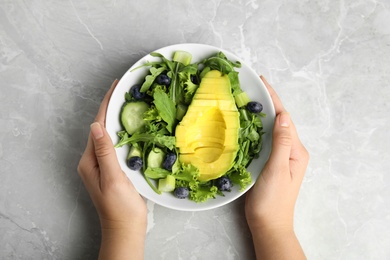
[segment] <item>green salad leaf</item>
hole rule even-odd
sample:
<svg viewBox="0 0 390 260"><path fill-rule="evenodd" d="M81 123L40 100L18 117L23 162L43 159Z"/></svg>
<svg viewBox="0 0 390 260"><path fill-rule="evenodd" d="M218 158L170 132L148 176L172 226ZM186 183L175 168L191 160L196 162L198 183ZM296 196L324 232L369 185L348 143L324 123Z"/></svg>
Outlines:
<svg viewBox="0 0 390 260"><path fill-rule="evenodd" d="M171 174L171 172L162 168L149 168L148 166L144 172L145 176L151 179L159 179L166 178L167 175Z"/></svg>
<svg viewBox="0 0 390 260"><path fill-rule="evenodd" d="M174 174L176 179L182 181L189 182L187 183L196 182L199 175L199 171L196 167L191 164L180 164L180 168Z"/></svg>
<svg viewBox="0 0 390 260"><path fill-rule="evenodd" d="M217 70L221 71L224 74L228 74L233 71L234 71L235 68L239 68L241 67L241 63L237 61L233 62L228 59L223 52L218 52L217 55L210 57L206 59L201 63L203 63L205 67L208 67L212 70Z"/></svg>
<svg viewBox="0 0 390 260"><path fill-rule="evenodd" d="M150 71L151 74L146 76L145 79L145 80L141 87L141 92L146 92L151 86L157 77L159 75L166 70L165 69L164 67L154 68L156 67L152 67L151 66Z"/></svg>
<svg viewBox="0 0 390 260"><path fill-rule="evenodd" d="M173 128L175 123L176 117L176 109L175 104L164 91L160 89L156 89L154 92L153 96L154 100L153 102L155 105L158 112L158 113L161 117L167 124L167 128L170 133L173 133Z"/></svg>
<svg viewBox="0 0 390 260"><path fill-rule="evenodd" d="M115 145L115 149L123 146L124 145L128 144L130 145L141 142L150 142L154 144L159 145L163 147L166 147L171 150L175 148L175 138L174 136L170 136L164 135L157 133L137 133L137 132L130 136L127 132L122 131L117 134L121 138L120 141Z"/></svg>
<svg viewBox="0 0 390 260"><path fill-rule="evenodd" d="M207 201L209 199L214 199L216 196L218 192L218 188L215 186L203 185L199 185L195 187L191 187L190 195L190 199L194 201L199 203Z"/></svg>

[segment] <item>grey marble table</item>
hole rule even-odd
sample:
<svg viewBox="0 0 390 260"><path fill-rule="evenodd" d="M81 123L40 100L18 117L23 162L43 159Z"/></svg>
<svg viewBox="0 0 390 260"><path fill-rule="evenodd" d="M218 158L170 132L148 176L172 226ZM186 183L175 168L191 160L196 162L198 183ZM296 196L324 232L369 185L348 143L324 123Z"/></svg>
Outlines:
<svg viewBox="0 0 390 260"><path fill-rule="evenodd" d="M175 43L205 43L232 51L271 82L293 117L303 142L312 156L297 203L295 221L296 231L308 259L390 259L390 105L390 2L386 0L270 1L241 0L221 1L127 1L121 0L43 1L1 0L0 6L0 259L97 259L100 239L99 222L93 205L76 171L77 165L86 143L89 128L104 94L113 80L120 77L135 61L152 50ZM244 196L238 201L214 210L193 213L170 210L148 201L148 228L145 259L255 259L250 233L244 218Z"/></svg>

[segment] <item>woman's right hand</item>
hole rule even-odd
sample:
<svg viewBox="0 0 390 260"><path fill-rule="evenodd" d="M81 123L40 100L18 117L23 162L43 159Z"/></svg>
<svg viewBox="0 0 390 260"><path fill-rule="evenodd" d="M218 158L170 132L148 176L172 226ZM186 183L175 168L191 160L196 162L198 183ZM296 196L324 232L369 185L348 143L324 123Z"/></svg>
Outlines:
<svg viewBox="0 0 390 260"><path fill-rule="evenodd" d="M261 78L267 88L270 94L274 104L276 115L273 133L272 150L269 159L256 182L247 195L245 209L247 221L253 235L257 257L260 254L259 249L263 253L273 248L282 253L282 248L291 242L300 250L294 250L292 251L303 253L295 236L293 225L294 208L303 178L308 164L309 154L301 142L298 136L297 131L288 113L283 106L278 96L263 76ZM286 257L290 253L294 256L294 252L290 252L286 252ZM285 245L276 245L278 241ZM273 255L273 259L277 259L277 255ZM276 244L271 244L273 240ZM268 255L263 255L266 259ZM279 240L282 239L283 243Z"/></svg>

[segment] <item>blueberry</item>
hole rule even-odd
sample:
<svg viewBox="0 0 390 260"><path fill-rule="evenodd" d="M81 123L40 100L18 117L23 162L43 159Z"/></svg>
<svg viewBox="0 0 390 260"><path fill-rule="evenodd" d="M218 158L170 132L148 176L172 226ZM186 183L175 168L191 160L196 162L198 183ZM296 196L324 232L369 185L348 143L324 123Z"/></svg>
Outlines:
<svg viewBox="0 0 390 260"><path fill-rule="evenodd" d="M138 156L133 156L135 157L131 157L127 162L127 164L130 169L135 171L140 170L143 164L143 163L142 159Z"/></svg>
<svg viewBox="0 0 390 260"><path fill-rule="evenodd" d="M145 93L141 92L140 93L141 86L142 85L139 84L135 85L130 88L130 92L134 99L139 100L140 100L144 99L145 95Z"/></svg>
<svg viewBox="0 0 390 260"><path fill-rule="evenodd" d="M162 85L169 86L171 82L171 78L170 78L165 74L161 74L157 76L156 80L157 84Z"/></svg>
<svg viewBox="0 0 390 260"><path fill-rule="evenodd" d="M190 75L190 78L191 82L197 85L199 84L199 80L197 76L195 75Z"/></svg>
<svg viewBox="0 0 390 260"><path fill-rule="evenodd" d="M175 153L169 152L171 153L167 153L163 162L163 168L170 171L172 170L172 167L176 161L177 157Z"/></svg>
<svg viewBox="0 0 390 260"><path fill-rule="evenodd" d="M177 187L176 189L175 187L174 194L175 196L180 199L184 199L188 197L189 195L189 189L186 187Z"/></svg>
<svg viewBox="0 0 390 260"><path fill-rule="evenodd" d="M252 101L248 103L246 107L249 112L256 113L260 113L263 109L263 105L261 103L254 101Z"/></svg>
<svg viewBox="0 0 390 260"><path fill-rule="evenodd" d="M216 180L216 184L217 188L221 191L230 191L232 187L232 183L230 179L228 178L229 177L224 176L220 177L220 178Z"/></svg>

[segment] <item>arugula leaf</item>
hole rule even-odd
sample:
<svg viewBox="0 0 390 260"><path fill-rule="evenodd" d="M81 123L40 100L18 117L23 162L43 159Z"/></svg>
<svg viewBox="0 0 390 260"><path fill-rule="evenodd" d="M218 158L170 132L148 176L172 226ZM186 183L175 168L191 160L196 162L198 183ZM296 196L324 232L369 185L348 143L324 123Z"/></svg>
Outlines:
<svg viewBox="0 0 390 260"><path fill-rule="evenodd" d="M243 91L240 86L239 77L238 75L239 73L235 71L232 71L228 73L228 75L231 85L232 93L234 97L239 94L243 92Z"/></svg>
<svg viewBox="0 0 390 260"><path fill-rule="evenodd" d="M175 104L168 96L165 92L159 89L156 89L153 95L154 101L153 101L157 109L159 114L163 120L167 123L167 129L171 134L173 131L173 129L175 125L176 117L176 109Z"/></svg>
<svg viewBox="0 0 390 260"><path fill-rule="evenodd" d="M149 70L151 74L146 76L145 79L145 80L141 87L140 92L146 92L151 86L157 77L159 75L167 69L164 67L157 68L153 67L152 66Z"/></svg>
<svg viewBox="0 0 390 260"><path fill-rule="evenodd" d="M171 78L170 90L169 93L170 97L175 104L180 103L182 100L182 91L183 91L180 85L180 83L177 75L179 71L179 68L183 65L180 63L175 63L175 69L170 72Z"/></svg>
<svg viewBox="0 0 390 260"><path fill-rule="evenodd" d="M153 52L149 54L154 57L158 57L162 59L163 60L163 64L165 64L168 69L172 71L173 71L175 66L175 62L171 61L166 58L161 54L156 52Z"/></svg>
<svg viewBox="0 0 390 260"><path fill-rule="evenodd" d="M157 133L137 133L137 132L130 136L129 136L127 132L126 132L120 131L122 132L118 132L118 136L121 138L119 142L115 145L115 148L121 147L124 145L128 144L132 144L140 142L150 142L164 147L164 146L171 150L175 149L175 138L174 136L170 136L164 135Z"/></svg>
<svg viewBox="0 0 390 260"><path fill-rule="evenodd" d="M145 176L151 179L156 179L165 178L168 174L172 174L170 172L162 168L152 168L148 167L144 172Z"/></svg>
<svg viewBox="0 0 390 260"><path fill-rule="evenodd" d="M130 102L134 99L133 98L129 92L126 92L125 95L125 100L126 102Z"/></svg>
<svg viewBox="0 0 390 260"><path fill-rule="evenodd" d="M235 62L230 61L222 52L220 52L215 56L213 56L204 60L202 63L203 63L205 67L210 67L211 70L218 70L222 72L224 74L228 74L232 71L234 71L234 68L239 68L241 67L241 63L237 61Z"/></svg>
<svg viewBox="0 0 390 260"><path fill-rule="evenodd" d="M262 135L264 134L261 119L255 114L249 112L244 108L239 109L240 117L240 122L239 137L238 141L240 149L239 150L235 162L234 168L238 168L238 165L247 166L251 162L253 158L257 158L261 149L262 145Z"/></svg>

